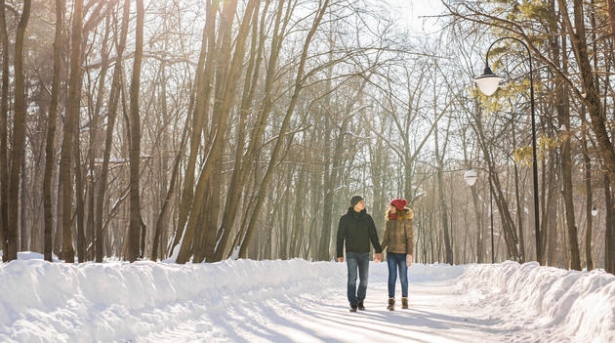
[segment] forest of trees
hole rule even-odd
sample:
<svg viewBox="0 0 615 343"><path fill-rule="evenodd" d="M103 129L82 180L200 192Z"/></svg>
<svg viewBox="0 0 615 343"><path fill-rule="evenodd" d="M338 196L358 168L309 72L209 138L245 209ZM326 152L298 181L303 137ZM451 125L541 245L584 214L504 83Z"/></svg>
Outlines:
<svg viewBox="0 0 615 343"><path fill-rule="evenodd" d="M436 35L419 35L397 24L386 2L375 0L170 0L166 1L122 0L0 0L0 37L2 88L0 111L0 221L3 261L15 260L19 251L40 251L48 262L57 259L70 263L118 258L128 261L174 259L177 263L218 261L229 258L331 260L339 216L347 210L352 195L363 195L382 235L385 209L392 198L406 197L415 211L415 261L425 263L484 263L514 260L580 270L601 268L615 274L615 152L613 72L615 65L615 0L477 1L442 0L442 14L427 20L443 29ZM532 60L537 122L541 256L536 255L528 61ZM493 97L480 94L472 80L483 70L489 44L506 36L490 51L489 64L505 81ZM467 186L463 174L472 168L478 175L475 186Z"/></svg>

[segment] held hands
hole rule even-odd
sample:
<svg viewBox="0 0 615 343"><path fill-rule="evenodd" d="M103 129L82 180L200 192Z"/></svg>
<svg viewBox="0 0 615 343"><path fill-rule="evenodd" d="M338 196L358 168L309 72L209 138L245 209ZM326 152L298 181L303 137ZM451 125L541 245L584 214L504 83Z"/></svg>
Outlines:
<svg viewBox="0 0 615 343"><path fill-rule="evenodd" d="M374 262L377 263L381 262L382 258L382 254L381 253L378 253L374 254Z"/></svg>
<svg viewBox="0 0 615 343"><path fill-rule="evenodd" d="M407 267L411 266L413 257L412 256L411 254L407 254L406 257L406 263Z"/></svg>
<svg viewBox="0 0 615 343"><path fill-rule="evenodd" d="M337 260L339 262L344 262L344 257L338 257Z"/></svg>

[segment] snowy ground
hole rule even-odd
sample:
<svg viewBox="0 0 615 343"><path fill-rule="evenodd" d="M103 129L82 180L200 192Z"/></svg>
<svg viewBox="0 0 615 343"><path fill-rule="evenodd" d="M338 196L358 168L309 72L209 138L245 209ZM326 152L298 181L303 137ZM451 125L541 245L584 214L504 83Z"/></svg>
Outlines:
<svg viewBox="0 0 615 343"><path fill-rule="evenodd" d="M256 262L247 260L227 261L214 264L128 263L114 262L73 265L43 262L38 255L23 254L20 260L0 265L0 342L393 342L615 342L615 276L599 271L575 272L539 266L535 263L451 266L414 264L410 269L410 310L386 311L386 263L371 264L365 312L349 313L345 294L346 264L330 262L313 263L302 260Z"/></svg>

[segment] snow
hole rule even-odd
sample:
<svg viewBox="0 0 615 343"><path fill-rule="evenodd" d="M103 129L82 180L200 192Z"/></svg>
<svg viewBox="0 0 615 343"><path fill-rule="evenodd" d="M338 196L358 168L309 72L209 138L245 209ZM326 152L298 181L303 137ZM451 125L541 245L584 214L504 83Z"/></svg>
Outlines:
<svg viewBox="0 0 615 343"><path fill-rule="evenodd" d="M539 266L535 263L470 264L457 266L413 264L410 269L410 310L403 310L387 311L387 263L371 264L365 312L349 313L345 294L346 264L331 262L311 262L299 259L270 261L230 260L209 264L185 264L142 262L133 263L119 262L70 264L45 262L39 254L21 254L18 260L0 265L0 342L320 342L375 342L379 341L414 342L615 342L615 276L601 271L579 272Z"/></svg>

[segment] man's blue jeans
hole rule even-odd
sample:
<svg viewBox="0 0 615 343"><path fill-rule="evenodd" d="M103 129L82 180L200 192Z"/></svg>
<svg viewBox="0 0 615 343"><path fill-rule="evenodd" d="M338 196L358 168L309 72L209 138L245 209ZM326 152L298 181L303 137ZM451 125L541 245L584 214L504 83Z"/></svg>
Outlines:
<svg viewBox="0 0 615 343"><path fill-rule="evenodd" d="M400 253L387 253L388 275L388 292L390 298L394 298L395 292L395 285L397 277L398 271L399 270L400 281L401 285L402 293L402 297L408 297L408 268L406 265L406 254Z"/></svg>
<svg viewBox="0 0 615 343"><path fill-rule="evenodd" d="M351 306L355 306L359 303L361 303L365 300L368 281L369 263L369 252L362 253L346 252L346 258L348 270L347 297ZM360 281L357 289L356 283L357 279L357 273Z"/></svg>

